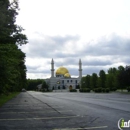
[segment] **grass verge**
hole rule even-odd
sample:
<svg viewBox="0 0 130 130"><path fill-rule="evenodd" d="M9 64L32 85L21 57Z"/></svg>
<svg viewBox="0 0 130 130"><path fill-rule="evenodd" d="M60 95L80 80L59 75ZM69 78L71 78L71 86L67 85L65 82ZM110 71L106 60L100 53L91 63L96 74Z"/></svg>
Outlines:
<svg viewBox="0 0 130 130"><path fill-rule="evenodd" d="M10 93L7 97L7 95L0 95L0 107L8 101L19 94L21 92L12 92L14 93Z"/></svg>

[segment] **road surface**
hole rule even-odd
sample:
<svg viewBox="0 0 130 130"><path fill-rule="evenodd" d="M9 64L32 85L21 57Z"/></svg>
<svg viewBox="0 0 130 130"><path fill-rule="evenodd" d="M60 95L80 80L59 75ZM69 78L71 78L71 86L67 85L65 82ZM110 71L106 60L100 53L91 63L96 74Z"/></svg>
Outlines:
<svg viewBox="0 0 130 130"><path fill-rule="evenodd" d="M27 92L23 92L21 93L16 97L11 100L3 106L0 109L0 130L98 130L118 130L118 125L117 127L118 120L122 118L126 121L130 120L130 94L126 94L114 93L106 94L84 93L63 93L65 92L57 93L50 93L34 92L31 91Z"/></svg>

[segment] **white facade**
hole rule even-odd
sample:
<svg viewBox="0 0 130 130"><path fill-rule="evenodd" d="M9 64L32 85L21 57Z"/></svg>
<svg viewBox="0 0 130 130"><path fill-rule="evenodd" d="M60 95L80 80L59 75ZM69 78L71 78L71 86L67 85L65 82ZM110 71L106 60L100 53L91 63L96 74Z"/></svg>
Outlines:
<svg viewBox="0 0 130 130"><path fill-rule="evenodd" d="M70 77L68 70L64 67L59 67L55 73L55 77L54 74L54 69L55 71L54 66L54 62L52 58L51 65L51 77L47 79L45 79L45 80L49 87L49 90L54 90L63 89L67 89L69 90L71 86L72 89L76 89L80 84L80 83L82 76L82 64L80 59L79 62L79 76L78 78L74 78Z"/></svg>

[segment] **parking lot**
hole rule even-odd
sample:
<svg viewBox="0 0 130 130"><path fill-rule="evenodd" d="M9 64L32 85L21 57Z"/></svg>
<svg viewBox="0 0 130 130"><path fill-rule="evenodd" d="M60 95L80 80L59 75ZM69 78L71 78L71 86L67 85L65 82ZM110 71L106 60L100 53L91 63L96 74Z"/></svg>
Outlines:
<svg viewBox="0 0 130 130"><path fill-rule="evenodd" d="M117 123L120 118L125 118L127 121L130 117L127 115L130 114L130 95L110 94L103 95L103 94L93 94L71 93L51 93L31 92L23 92L0 108L0 130L55 130L82 130L87 129L85 130L91 129L93 130L98 129L113 130L117 129ZM110 100L113 99L115 100Z"/></svg>

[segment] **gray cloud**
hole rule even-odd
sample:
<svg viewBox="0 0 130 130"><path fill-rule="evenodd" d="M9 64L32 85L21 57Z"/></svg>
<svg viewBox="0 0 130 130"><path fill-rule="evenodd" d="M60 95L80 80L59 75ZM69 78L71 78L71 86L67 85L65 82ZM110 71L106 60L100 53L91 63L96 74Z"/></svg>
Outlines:
<svg viewBox="0 0 130 130"><path fill-rule="evenodd" d="M48 72L48 70L44 69L45 68L39 69L41 66L41 65L34 66L26 65L28 73L42 73L47 74Z"/></svg>
<svg viewBox="0 0 130 130"><path fill-rule="evenodd" d="M64 66L68 68L72 76L73 75L78 75L78 66L79 58L83 59L82 60L83 68L83 73L84 75L94 73L99 73L100 70L103 69L107 71L106 66L111 66L115 64L121 64L123 63L127 65L130 63L130 57L129 59L130 51L130 38L125 37L117 35L118 34L112 34L109 36L103 36L96 40L91 40L90 42L86 43L83 44L80 40L80 36L77 35L75 36L68 35L64 37L60 36L52 36L54 37L46 36L40 36L40 38L34 39L29 39L29 44L28 44L22 48L23 50L29 58L37 58L37 59L41 58L41 60L49 59L50 61L49 63L47 60L47 63L50 67L51 58L53 58L55 62L55 69L59 67L60 66ZM36 65L38 66L27 66L28 72L29 73L43 73L51 75L50 74L50 68L49 70L39 69L41 65ZM83 46L80 48L76 48L75 46L76 42L79 46ZM72 46L68 46L69 52L66 47L66 46L70 44L67 43L72 43ZM73 66L75 67L69 67L71 66L69 65Z"/></svg>
<svg viewBox="0 0 130 130"><path fill-rule="evenodd" d="M91 66L101 66L112 65L113 62L109 60L107 60L99 59L95 57L93 60L87 60L83 62L84 65Z"/></svg>
<svg viewBox="0 0 130 130"><path fill-rule="evenodd" d="M27 50L27 56L30 57L47 57L45 58L49 57L48 58L52 57L57 58L58 55L58 57L62 57L69 56L63 52L67 50L64 49L67 42L75 42L79 40L81 38L78 35L74 36L72 36L68 35L64 37L60 36L50 37L52 36L41 36L41 35L40 33L40 38L38 39L31 39L29 40L29 44L27 44L25 48L29 48Z"/></svg>
<svg viewBox="0 0 130 130"><path fill-rule="evenodd" d="M96 56L95 55L97 56L110 55L118 55L120 56L125 55L129 55L130 53L130 38L125 38L121 36L114 34L112 34L112 35L108 37L106 36L101 37L101 38L96 41L91 41L87 44L86 45L84 50L83 51L84 53L92 56L92 55Z"/></svg>

